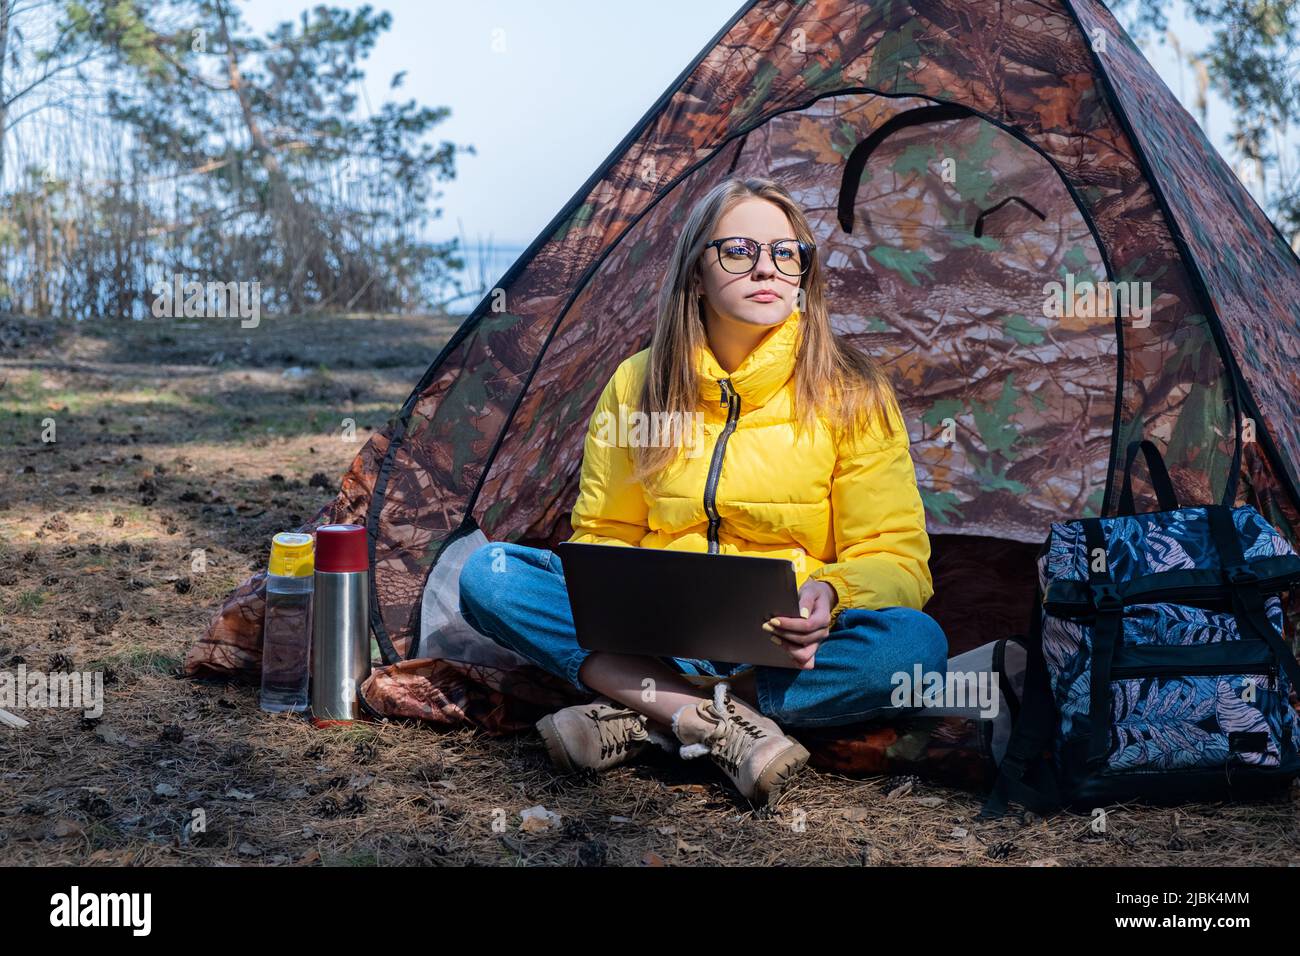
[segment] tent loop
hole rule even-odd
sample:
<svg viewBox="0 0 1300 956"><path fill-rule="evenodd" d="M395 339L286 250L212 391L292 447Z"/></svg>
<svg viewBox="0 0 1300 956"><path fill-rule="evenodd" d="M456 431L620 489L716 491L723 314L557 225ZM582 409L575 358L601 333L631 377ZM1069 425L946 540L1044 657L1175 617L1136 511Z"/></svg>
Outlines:
<svg viewBox="0 0 1300 956"><path fill-rule="evenodd" d="M852 234L853 230L856 200L862 174L871 155L881 142L900 129L925 123L937 123L957 119L978 118L978 113L960 104L949 103L939 105L914 108L893 116L859 143L854 149L845 163L838 204L838 221L845 234Z"/></svg>

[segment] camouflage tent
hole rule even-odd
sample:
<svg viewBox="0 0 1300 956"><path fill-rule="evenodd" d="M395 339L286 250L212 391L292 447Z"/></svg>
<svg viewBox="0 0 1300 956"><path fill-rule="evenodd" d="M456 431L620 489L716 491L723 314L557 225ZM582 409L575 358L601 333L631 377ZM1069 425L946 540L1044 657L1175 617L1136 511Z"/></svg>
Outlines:
<svg viewBox="0 0 1300 956"><path fill-rule="evenodd" d="M825 264L836 330L886 363L903 404L934 550L935 597L928 606L959 650L1023 629L1033 592L1032 555L1053 519L1116 512L1126 444L1149 437L1165 455L1181 503L1250 502L1299 545L1300 261L1099 0L751 0L724 25L469 316L386 428L359 453L335 501L316 520L364 522L372 548L372 624L386 664L364 691L380 712L506 730L527 725L540 708L572 700L569 688L530 667L498 667L450 659L406 661L414 649L425 582L447 543L477 526L491 539L550 545L568 537L586 423L601 388L621 358L648 345L658 288L678 225L694 201L727 174L778 179L808 211ZM252 672L259 658L260 578L233 594L187 661L190 674ZM844 737L823 749L843 755L862 752L862 739ZM1137 510L1158 507L1145 482L1137 482Z"/></svg>

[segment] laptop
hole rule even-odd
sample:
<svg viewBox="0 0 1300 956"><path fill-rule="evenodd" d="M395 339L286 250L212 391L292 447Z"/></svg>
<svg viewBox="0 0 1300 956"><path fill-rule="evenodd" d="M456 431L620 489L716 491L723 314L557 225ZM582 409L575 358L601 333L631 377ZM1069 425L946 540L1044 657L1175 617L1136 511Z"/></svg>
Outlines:
<svg viewBox="0 0 1300 956"><path fill-rule="evenodd" d="M700 553L648 548L563 542L555 549L562 563L579 645L588 650L791 668L798 666L761 626L773 616L800 617L794 565L786 559Z"/></svg>

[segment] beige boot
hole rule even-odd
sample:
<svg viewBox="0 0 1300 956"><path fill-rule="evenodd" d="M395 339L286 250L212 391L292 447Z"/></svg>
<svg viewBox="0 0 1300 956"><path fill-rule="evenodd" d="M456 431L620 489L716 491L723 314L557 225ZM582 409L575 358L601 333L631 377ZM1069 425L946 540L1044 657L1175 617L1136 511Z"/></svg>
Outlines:
<svg viewBox="0 0 1300 956"><path fill-rule="evenodd" d="M681 743L680 756L688 759L709 754L728 775L742 795L755 802L773 806L788 782L807 762L810 754L801 744L784 734L776 723L742 701L729 695L728 685L723 681L714 687L714 699L682 707L673 715L672 730Z"/></svg>
<svg viewBox="0 0 1300 956"><path fill-rule="evenodd" d="M649 743L654 742L670 751L675 749L675 743L648 721L644 715L601 696L589 704L567 707L544 717L536 724L554 764L565 772L587 769L603 770L621 763L640 752Z"/></svg>

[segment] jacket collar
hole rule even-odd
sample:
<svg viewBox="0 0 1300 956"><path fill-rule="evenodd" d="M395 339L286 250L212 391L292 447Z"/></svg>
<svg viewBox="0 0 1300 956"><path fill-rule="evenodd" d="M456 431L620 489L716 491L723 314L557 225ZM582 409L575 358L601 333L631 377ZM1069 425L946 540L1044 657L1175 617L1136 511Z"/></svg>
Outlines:
<svg viewBox="0 0 1300 956"><path fill-rule="evenodd" d="M734 390L739 394L743 408L756 408L767 404L788 381L793 374L800 337L800 312L796 309L779 325L772 328L735 371L728 373L721 366L706 342L698 352L696 366L700 379L700 397L705 402L717 406L721 401L720 379L729 379Z"/></svg>

